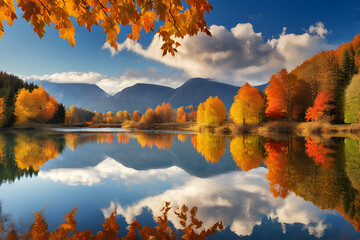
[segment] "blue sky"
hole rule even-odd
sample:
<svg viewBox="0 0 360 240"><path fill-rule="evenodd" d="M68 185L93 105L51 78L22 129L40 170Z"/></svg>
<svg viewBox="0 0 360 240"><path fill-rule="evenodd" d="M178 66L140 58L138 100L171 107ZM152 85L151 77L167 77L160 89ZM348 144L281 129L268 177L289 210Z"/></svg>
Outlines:
<svg viewBox="0 0 360 240"><path fill-rule="evenodd" d="M41 39L33 32L32 27L21 16L21 11L17 10L18 18L10 28L5 22L5 34L0 41L0 69L20 76L26 79L37 79L58 82L84 82L96 84L111 94L139 82L160 84L176 87L191 77L209 77L216 80L240 86L247 81L254 85L266 82L271 74L284 67L291 69L319 51L337 47L341 43L351 41L354 36L360 32L360 2L355 0L333 1L308 0L304 1L226 0L209 0L215 10L206 15L208 26L212 26L213 38L202 36L184 40L179 54L174 58L170 56L162 58L157 47L158 41L151 32L147 36L144 32L138 44L125 39L130 28L122 28L118 40L122 50L110 53L109 49L104 49L105 37L101 28L94 26L92 33L76 25L76 45L73 49L67 41L60 38L57 31L47 27L45 37Z"/></svg>

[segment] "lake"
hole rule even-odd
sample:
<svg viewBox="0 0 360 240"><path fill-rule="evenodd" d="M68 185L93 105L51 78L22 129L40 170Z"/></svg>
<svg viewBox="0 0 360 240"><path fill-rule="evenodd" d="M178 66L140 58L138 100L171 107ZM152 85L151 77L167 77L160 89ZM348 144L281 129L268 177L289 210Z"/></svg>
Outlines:
<svg viewBox="0 0 360 240"><path fill-rule="evenodd" d="M196 218L202 222L198 230L207 229L220 220L225 228L207 239L360 239L360 149L359 140L347 138L307 139L300 137L287 137L267 138L258 136L226 137L209 133L199 134L190 134L171 132L128 132L120 129L119 132L103 132L29 133L25 132L0 133L0 200L3 214L9 214L20 230L27 231L34 220L33 212L42 211L50 230L56 229L63 221L65 214L77 207L76 221L78 230L90 229L95 234L102 229L102 223L116 210L116 222L120 225L119 236L124 236L128 233L127 227L135 219L142 225L158 226L154 219L163 214L162 209L167 201L171 208L167 216L169 226L181 237L183 226L175 211L185 205L190 209L197 206Z"/></svg>

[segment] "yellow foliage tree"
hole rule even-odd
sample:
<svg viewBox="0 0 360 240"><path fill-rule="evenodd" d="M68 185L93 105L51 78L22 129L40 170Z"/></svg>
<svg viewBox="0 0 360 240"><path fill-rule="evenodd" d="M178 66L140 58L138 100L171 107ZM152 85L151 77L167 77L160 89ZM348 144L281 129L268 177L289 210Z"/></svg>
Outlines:
<svg viewBox="0 0 360 240"><path fill-rule="evenodd" d="M17 7L21 8L23 13L22 17L32 25L35 33L41 38L45 35L45 25L49 26L54 23L53 27L58 30L61 38L67 39L73 48L75 44L75 29L71 20L73 17L80 27L85 26L91 33L92 26L100 24L107 36L106 41L113 47L117 49L117 36L120 31L120 26L132 25L132 33L127 36L135 41L140 38L140 32L143 28L146 32L155 31L155 22L159 21L162 24L156 32L163 41L162 49L164 55L169 52L173 55L177 52L176 48L181 44L172 38L182 38L187 35L190 36L196 35L199 31L203 32L211 36L204 18L205 12L209 12L213 9L207 0L187 0L183 7L182 1L176 0L157 0L153 1L147 0L96 0L16 0ZM8 25L12 26L13 20L17 18L13 0L2 0L0 3L0 39L4 32L4 28L3 21L7 20Z"/></svg>
<svg viewBox="0 0 360 240"><path fill-rule="evenodd" d="M197 118L198 124L203 124L207 125L218 126L223 124L226 118L226 109L223 103L217 96L215 97L210 96L203 104L199 104L197 115Z"/></svg>
<svg viewBox="0 0 360 240"><path fill-rule="evenodd" d="M234 98L234 102L230 109L230 115L234 122L243 124L248 123L260 123L260 114L262 109L264 105L264 100L260 92L256 87L252 87L246 82L239 90L237 95Z"/></svg>
<svg viewBox="0 0 360 240"><path fill-rule="evenodd" d="M204 124L205 122L205 111L204 104L202 103L200 103L197 110L197 123L200 124Z"/></svg>
<svg viewBox="0 0 360 240"><path fill-rule="evenodd" d="M53 117L58 104L57 100L49 95L40 85L38 89L34 89L31 93L29 90L23 89L20 90L17 96L15 106L15 115L17 118L17 123L23 123L31 121L41 122L45 122Z"/></svg>
<svg viewBox="0 0 360 240"><path fill-rule="evenodd" d="M251 136L247 137L241 136L243 137L235 137L231 142L230 147L230 151L233 157L233 159L240 168L244 171L248 171L254 168L259 167L263 159L264 159L263 152L261 148L260 136Z"/></svg>
<svg viewBox="0 0 360 240"><path fill-rule="evenodd" d="M131 119L131 117L128 111L126 110L122 112L122 121L129 120Z"/></svg>

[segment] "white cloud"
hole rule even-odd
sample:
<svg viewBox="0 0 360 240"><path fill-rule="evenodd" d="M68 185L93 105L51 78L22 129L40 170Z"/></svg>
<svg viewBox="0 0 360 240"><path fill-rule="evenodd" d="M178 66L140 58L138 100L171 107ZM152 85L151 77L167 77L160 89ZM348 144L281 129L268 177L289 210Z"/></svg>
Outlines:
<svg viewBox="0 0 360 240"><path fill-rule="evenodd" d="M314 25L316 26L312 25L309 28L309 33L314 33L316 34L322 38L326 37L324 36L330 33L329 30L327 30L322 22L318 22Z"/></svg>
<svg viewBox="0 0 360 240"><path fill-rule="evenodd" d="M92 83L94 84L100 80L106 77L106 74L103 74L95 72L64 72L62 73L57 73L45 75L38 75L24 76L20 76L25 80L43 80L51 82L64 83Z"/></svg>
<svg viewBox="0 0 360 240"><path fill-rule="evenodd" d="M154 60L175 68L183 70L191 77L208 77L236 85L240 85L246 81L255 84L263 83L267 81L272 74L285 67L291 70L308 58L322 50L328 49L332 47L327 42L325 36L330 33L325 27L323 23L319 22L310 27L305 33L297 35L295 34L287 34L284 27L283 33L277 38L273 38L265 41L261 34L254 31L253 26L249 23L244 24L240 23L230 30L222 26L212 25L210 29L212 33L212 38L200 32L196 37L187 37L179 40L182 46L178 48L179 52L174 58L169 54L164 57L160 48L162 44L161 39L156 35L147 49L140 44L128 39L122 43L118 43L119 49L116 51L107 44L104 44L103 49L108 49L113 56L124 50L133 52L143 57Z"/></svg>
<svg viewBox="0 0 360 240"><path fill-rule="evenodd" d="M171 179L186 178L190 176L183 170L175 166L165 169L155 169L138 171L124 166L110 157L109 157L94 167L80 168L66 168L52 169L48 171L39 171L39 178L54 180L56 182L62 182L70 186L83 185L92 186L101 183L101 181L107 178L111 178L115 181L125 183L126 185L137 184L159 181L168 181Z"/></svg>
<svg viewBox="0 0 360 240"><path fill-rule="evenodd" d="M108 75L95 72L69 72L57 73L46 75L42 75L20 76L25 80L42 80L51 82L62 83L86 83L95 84L111 95L115 94L125 88L132 86L137 83L145 83L162 85L171 87L175 88L181 85L189 78L186 74L182 73L174 73L170 74L165 72L160 72L151 67L147 70L137 70L129 69L123 74L118 74L114 76L108 76Z"/></svg>
<svg viewBox="0 0 360 240"><path fill-rule="evenodd" d="M285 224L303 223L309 234L317 237L321 237L327 227L323 222L322 211L311 203L304 200L294 194L290 194L286 199L274 198L270 192L268 184L263 175L268 171L264 168L260 168L247 172L234 172L214 177L204 179L193 177L188 180L184 185L168 190L161 194L145 198L128 206L123 206L117 203L111 202L109 208L102 210L105 217L109 217L116 207L117 213L123 216L128 224L141 214L144 208L150 209L154 217L161 215L160 209L162 208L165 201L170 201L173 209L180 207L184 204L189 207L198 206L198 218L204 222L203 228L207 228L217 221L221 220L225 227L230 227L231 231L240 236L244 236L251 235L254 227L261 224L261 221L264 215L278 220L283 226L283 230L286 231ZM168 217L176 229L183 229L173 211L170 211Z"/></svg>

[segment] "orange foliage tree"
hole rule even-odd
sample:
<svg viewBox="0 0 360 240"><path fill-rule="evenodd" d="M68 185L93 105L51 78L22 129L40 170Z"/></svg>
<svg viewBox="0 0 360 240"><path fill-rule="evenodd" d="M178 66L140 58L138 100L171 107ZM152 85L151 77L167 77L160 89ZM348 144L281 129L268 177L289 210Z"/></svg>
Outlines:
<svg viewBox="0 0 360 240"><path fill-rule="evenodd" d="M177 113L176 120L178 122L186 122L188 117L188 114L184 111L184 107L180 107L177 109Z"/></svg>
<svg viewBox="0 0 360 240"><path fill-rule="evenodd" d="M314 121L318 120L322 117L330 112L334 107L331 103L334 99L332 94L329 91L325 90L321 92L317 95L317 96L312 107L309 107L306 113L305 119L308 121Z"/></svg>
<svg viewBox="0 0 360 240"><path fill-rule="evenodd" d="M230 115L234 122L243 124L248 123L260 123L260 114L262 110L264 104L264 100L260 92L256 87L251 87L249 83L245 83L239 90L237 94L234 98L234 102L230 109Z"/></svg>
<svg viewBox="0 0 360 240"><path fill-rule="evenodd" d="M196 122L197 120L197 111L191 111L189 114L189 121L192 122Z"/></svg>
<svg viewBox="0 0 360 240"><path fill-rule="evenodd" d="M138 111L134 111L132 116L131 121L138 122L141 120L141 117Z"/></svg>
<svg viewBox="0 0 360 240"><path fill-rule="evenodd" d="M265 112L268 118L274 119L278 119L287 118L291 120L300 116L305 110L308 104L309 98L306 94L310 94L308 88L309 88L308 84L304 81L297 78L297 76L292 73L288 74L286 69L282 69L277 73L271 76L269 83L265 90L265 94L267 95L267 99L268 103Z"/></svg>
<svg viewBox="0 0 360 240"><path fill-rule="evenodd" d="M213 9L207 0L187 0L183 7L182 1L142 1L129 0L125 1L115 0L111 1L105 0L100 0L96 1L88 0L79 1L75 0L54 1L46 0L39 1L31 0L16 0L23 13L22 17L32 25L35 33L41 38L45 35L45 25L52 26L59 31L60 37L69 41L70 45L74 47L75 43L75 29L71 20L74 18L81 28L84 25L91 32L92 26L100 24L107 36L106 40L112 47L117 48L117 36L120 31L120 26L132 25L132 33L127 36L135 41L139 39L141 30L150 31L155 31L155 22L159 21L161 26L156 32L163 41L162 49L164 55L168 52L174 55L180 43L172 38L182 38L187 35L190 36L196 35L199 31L203 32L211 36L204 18L205 12L209 12ZM4 32L4 19L11 26L16 17L14 2L11 0L3 0L0 5L0 39Z"/></svg>
<svg viewBox="0 0 360 240"><path fill-rule="evenodd" d="M157 116L153 109L152 108L148 108L144 114L142 116L140 122L143 123L155 123L157 120Z"/></svg>
<svg viewBox="0 0 360 240"><path fill-rule="evenodd" d="M31 93L29 90L23 89L19 90L16 100L15 107L15 115L17 118L17 123L23 123L31 121L41 122L45 122L53 118L55 110L59 104L55 98L50 96L40 85L38 89L34 89Z"/></svg>
<svg viewBox="0 0 360 240"><path fill-rule="evenodd" d="M162 103L162 105L158 105L155 109L155 112L157 117L157 121L160 122L164 123L167 122L172 122L173 120L173 110L171 105L169 104L171 103Z"/></svg>
<svg viewBox="0 0 360 240"><path fill-rule="evenodd" d="M222 101L216 96L214 97L210 96L204 103L200 103L198 107L197 114L197 118L198 124L202 124L209 125L218 126L223 124L226 118L226 109Z"/></svg>

